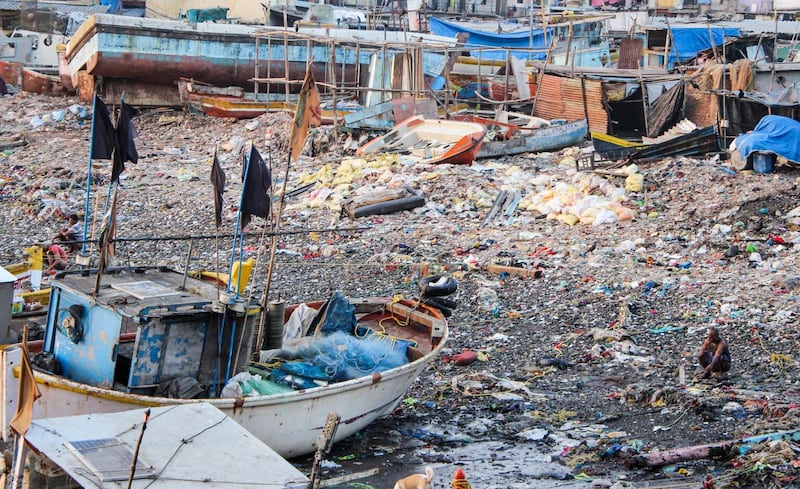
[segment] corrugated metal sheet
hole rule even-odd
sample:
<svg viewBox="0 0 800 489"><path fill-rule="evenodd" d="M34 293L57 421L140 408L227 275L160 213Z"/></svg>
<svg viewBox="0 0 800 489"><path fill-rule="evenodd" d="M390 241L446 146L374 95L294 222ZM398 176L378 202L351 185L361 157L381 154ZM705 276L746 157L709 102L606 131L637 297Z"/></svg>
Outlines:
<svg viewBox="0 0 800 489"><path fill-rule="evenodd" d="M618 69L634 69L639 68L641 62L643 51L643 39L639 38L627 38L622 40L619 52Z"/></svg>
<svg viewBox="0 0 800 489"><path fill-rule="evenodd" d="M736 7L737 12L757 14L770 14L773 8L772 0L738 0Z"/></svg>
<svg viewBox="0 0 800 489"><path fill-rule="evenodd" d="M595 80L562 77L551 75L543 75L534 112L535 116L547 119L557 119L561 118L573 121L588 117L589 131L606 134L608 130L608 115L603 105L602 82ZM536 76L533 80L539 80Z"/></svg>

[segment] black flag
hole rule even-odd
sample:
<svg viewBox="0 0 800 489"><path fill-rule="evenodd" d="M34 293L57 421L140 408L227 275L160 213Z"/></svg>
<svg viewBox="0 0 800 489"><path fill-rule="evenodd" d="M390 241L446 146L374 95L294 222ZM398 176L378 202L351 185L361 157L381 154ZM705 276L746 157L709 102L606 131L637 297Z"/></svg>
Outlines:
<svg viewBox="0 0 800 489"><path fill-rule="evenodd" d="M135 128L132 123L131 117L138 115L138 111L133 107L127 104L123 101L119 112L115 135L115 144L114 161L112 169L111 181L116 183L121 173L125 170L124 162L129 161L135 164L138 162L138 153L135 146L134 138L137 136Z"/></svg>
<svg viewBox="0 0 800 489"><path fill-rule="evenodd" d="M252 146L249 161L244 164L241 216L241 229L245 228L249 223L252 215L268 219L270 208L270 198L271 176L269 169L255 146Z"/></svg>
<svg viewBox="0 0 800 489"><path fill-rule="evenodd" d="M115 136L116 132L111 120L108 109L102 100L96 94L95 99L95 107L93 116L92 137L92 150L91 159L112 159L115 142Z"/></svg>
<svg viewBox="0 0 800 489"><path fill-rule="evenodd" d="M215 222L218 229L222 222L221 214L222 210L224 188L226 181L226 176L218 160L216 152L215 151L210 178L214 191Z"/></svg>
<svg viewBox="0 0 800 489"><path fill-rule="evenodd" d="M99 97L95 94L95 111L93 117L91 159L109 159L113 160L111 183L118 181L120 175L124 170L124 161L138 162L138 155L134 140L137 134L130 118L138 114L138 110L122 101L117 121L116 128L113 124L107 107Z"/></svg>

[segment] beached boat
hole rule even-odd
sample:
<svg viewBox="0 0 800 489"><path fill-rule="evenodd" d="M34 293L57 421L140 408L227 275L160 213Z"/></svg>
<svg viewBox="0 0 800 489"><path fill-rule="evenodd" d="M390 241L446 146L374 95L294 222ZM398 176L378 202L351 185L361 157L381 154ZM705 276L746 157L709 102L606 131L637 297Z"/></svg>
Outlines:
<svg viewBox="0 0 800 489"><path fill-rule="evenodd" d="M452 120L430 120L418 115L408 118L394 126L388 133L373 139L362 146L357 151L358 155L374 154L384 152L395 152L399 151L408 152L420 158L422 163L433 163L470 164L474 161L483 141L486 131L486 127L478 123Z"/></svg>
<svg viewBox="0 0 800 489"><path fill-rule="evenodd" d="M485 125L489 131L495 134L496 139L484 141L476 155L477 159L519 154L523 153L553 151L578 144L583 141L586 136L588 127L585 119L567 123L555 123L539 128L527 128L474 116L464 116L463 120L469 120Z"/></svg>
<svg viewBox="0 0 800 489"><path fill-rule="evenodd" d="M309 485L308 477L214 407L206 403L147 409L134 409L124 412L41 419L34 419L24 439L30 448L24 487L44 487L114 489L125 487L132 489L171 489L187 487L255 489L268 487L275 489L306 489Z"/></svg>
<svg viewBox="0 0 800 489"><path fill-rule="evenodd" d="M294 84L290 80L303 80L309 63L315 80L322 83L358 86L360 72L367 73L371 62L391 66L395 55L405 50L401 45L416 46L423 40L430 48L421 53L420 67L425 76L435 78L443 73L447 59L446 50L455 44L454 40L425 34L298 26L297 32L279 27L202 22L192 23L179 21L97 14L85 21L67 44L66 58L75 87L83 74L103 78L103 86L107 93L127 87L126 100L138 105L144 96L135 87L147 87L146 92L154 92L154 87L169 88L174 93L174 82L182 77L200 80L218 86L239 86L253 91L256 81L278 93L286 93L287 80L290 91L297 92L301 83Z"/></svg>
<svg viewBox="0 0 800 489"><path fill-rule="evenodd" d="M283 111L288 112L294 112L296 108L296 102L297 96L291 96L287 102L286 95L262 93L258 94L244 91L242 87L216 87L196 81L183 79L178 82L179 92L183 105L188 107L191 111L217 117L243 119L255 118L267 112ZM328 106L320 106L321 123L332 124L335 120L340 120L354 110L334 109Z"/></svg>
<svg viewBox="0 0 800 489"><path fill-rule="evenodd" d="M96 288L97 274L65 273L53 282L44 342L29 342L37 369L34 376L43 396L34 404L34 419L94 413L113 413L139 407L208 402L225 413L281 455L289 457L312 452L329 413L334 412L342 419L334 440L346 438L394 409L414 380L443 347L448 335L447 323L440 311L411 300L375 299L346 299L337 293L328 300L285 308L286 329L295 324L303 341L284 342L277 354L260 352L261 363L250 363L255 326L261 310L257 305L235 300L214 285L165 268L120 269L101 276L103 286ZM21 345L11 345L0 353L0 373L3 379L0 407L4 440L10 437L8 425L17 407ZM330 353L348 354L364 362L366 355L357 352L370 350L381 362L367 361L358 365L339 363L330 368L320 367L318 351L325 349ZM283 323L270 307L270 332L278 317L278 331L283 331ZM304 349L318 353L310 359L302 356Z"/></svg>
<svg viewBox="0 0 800 489"><path fill-rule="evenodd" d="M49 303L50 287L43 287L44 269L44 258L42 249L38 244L24 249L25 260L0 267L14 278L13 284L12 315L17 317L34 313L42 314L45 306ZM9 335L7 331L0 331L0 345Z"/></svg>

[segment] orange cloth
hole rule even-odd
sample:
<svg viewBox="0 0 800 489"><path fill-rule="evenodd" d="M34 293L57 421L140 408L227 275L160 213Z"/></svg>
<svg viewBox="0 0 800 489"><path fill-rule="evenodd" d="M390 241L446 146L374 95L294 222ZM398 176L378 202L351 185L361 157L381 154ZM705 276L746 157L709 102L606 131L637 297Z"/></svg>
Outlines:
<svg viewBox="0 0 800 489"><path fill-rule="evenodd" d="M35 380L29 358L27 344L23 343L22 350L21 369L19 382L18 403L16 412L10 423L10 427L19 434L24 436L27 432L31 424L33 412L33 404L41 395Z"/></svg>
<svg viewBox="0 0 800 489"><path fill-rule="evenodd" d="M290 156L292 161L296 161L300 154L306 139L309 126L319 126L321 122L320 95L309 67L306 73L305 79L299 95L298 101L293 122L291 127L290 138Z"/></svg>

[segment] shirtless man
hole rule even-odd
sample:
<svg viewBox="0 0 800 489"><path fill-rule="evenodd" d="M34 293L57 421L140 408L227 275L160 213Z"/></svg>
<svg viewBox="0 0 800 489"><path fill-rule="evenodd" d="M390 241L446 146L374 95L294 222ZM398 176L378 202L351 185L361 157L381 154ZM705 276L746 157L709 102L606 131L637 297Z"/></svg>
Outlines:
<svg viewBox="0 0 800 489"><path fill-rule="evenodd" d="M712 372L716 376L720 376L725 372L729 371L731 366L731 357L727 343L720 337L718 329L714 327L710 327L707 331L707 336L698 354L698 360L701 366L704 370L698 375L702 378L707 378Z"/></svg>

